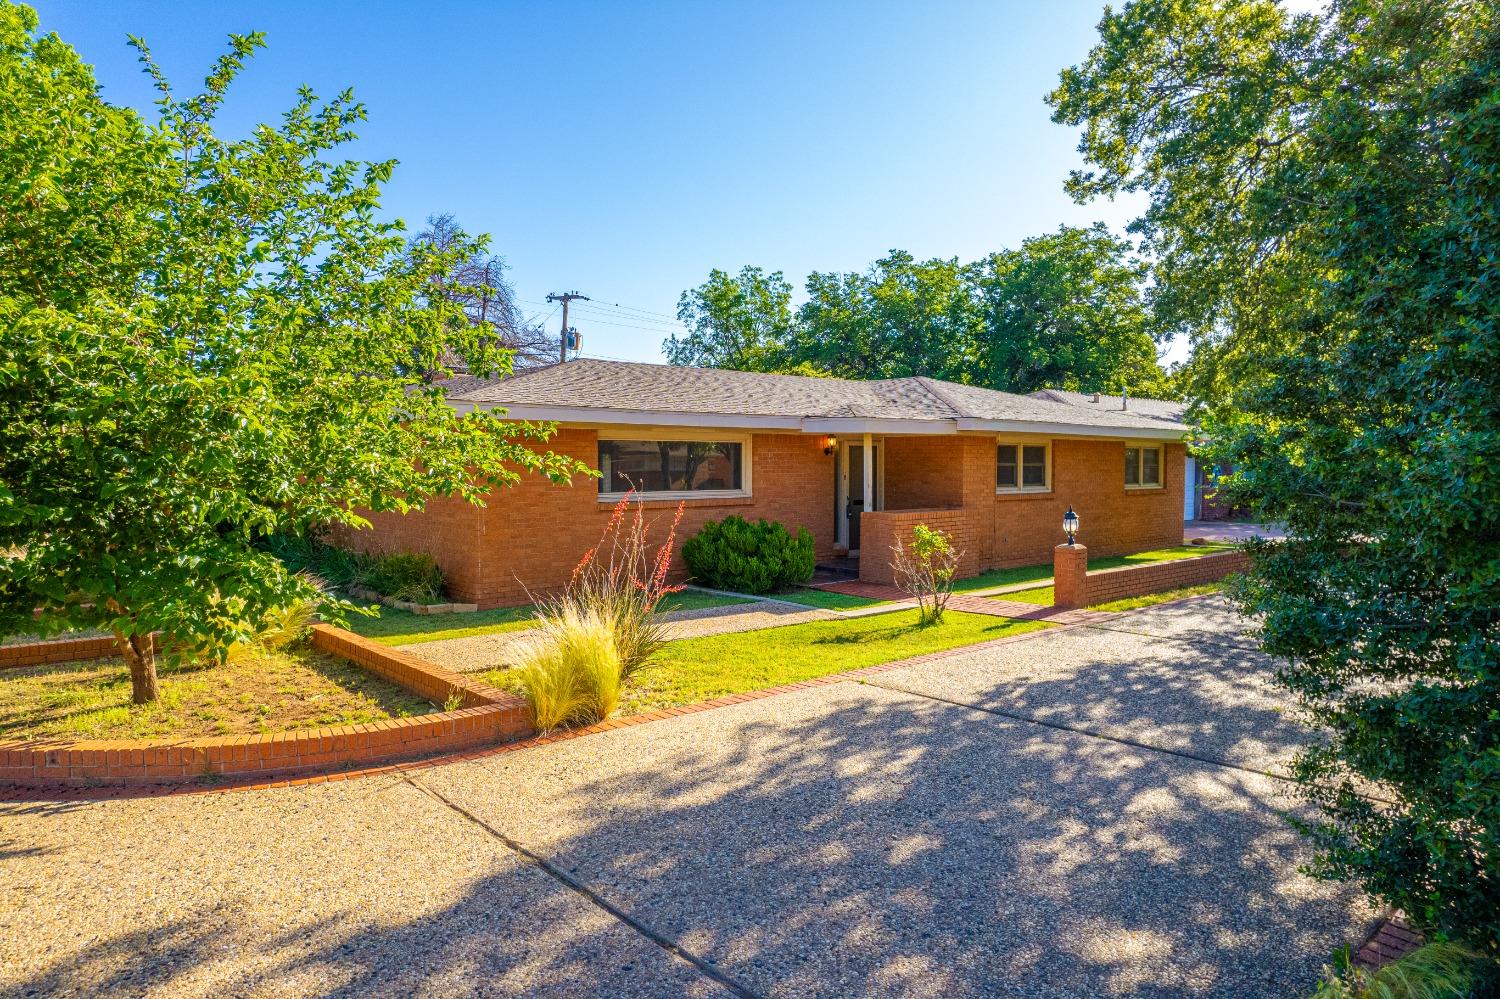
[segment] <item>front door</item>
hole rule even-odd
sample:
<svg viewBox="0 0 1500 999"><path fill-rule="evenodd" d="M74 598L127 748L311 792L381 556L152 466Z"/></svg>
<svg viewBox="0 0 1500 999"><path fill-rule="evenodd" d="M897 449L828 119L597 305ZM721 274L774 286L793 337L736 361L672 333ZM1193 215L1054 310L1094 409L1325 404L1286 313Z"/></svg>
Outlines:
<svg viewBox="0 0 1500 999"><path fill-rule="evenodd" d="M846 507L844 513L848 520L849 551L855 552L860 550L860 513L867 509L879 509L880 479L879 445L872 445L869 457L873 464L874 488L873 502L867 503L864 494L864 462L867 458L862 444L848 445Z"/></svg>

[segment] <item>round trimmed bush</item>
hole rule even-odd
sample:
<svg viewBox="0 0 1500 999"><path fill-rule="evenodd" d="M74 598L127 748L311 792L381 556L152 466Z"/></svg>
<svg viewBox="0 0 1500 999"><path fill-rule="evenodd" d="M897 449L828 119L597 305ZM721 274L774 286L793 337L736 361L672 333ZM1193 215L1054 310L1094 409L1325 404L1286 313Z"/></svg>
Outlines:
<svg viewBox="0 0 1500 999"><path fill-rule="evenodd" d="M695 581L709 587L753 594L763 594L809 581L815 568L814 540L807 528L800 528L794 537L781 523L762 519L752 523L738 516L729 516L722 520L707 523L699 533L685 542L681 553Z"/></svg>

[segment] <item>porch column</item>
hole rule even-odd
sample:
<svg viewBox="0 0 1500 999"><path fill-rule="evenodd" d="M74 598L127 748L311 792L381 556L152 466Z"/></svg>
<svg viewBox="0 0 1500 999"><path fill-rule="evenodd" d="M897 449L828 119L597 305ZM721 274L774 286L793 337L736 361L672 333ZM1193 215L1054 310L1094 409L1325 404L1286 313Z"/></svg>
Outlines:
<svg viewBox="0 0 1500 999"><path fill-rule="evenodd" d="M864 510L871 511L876 510L876 502L874 481L875 463L873 452L873 435L866 432L863 436L863 482Z"/></svg>

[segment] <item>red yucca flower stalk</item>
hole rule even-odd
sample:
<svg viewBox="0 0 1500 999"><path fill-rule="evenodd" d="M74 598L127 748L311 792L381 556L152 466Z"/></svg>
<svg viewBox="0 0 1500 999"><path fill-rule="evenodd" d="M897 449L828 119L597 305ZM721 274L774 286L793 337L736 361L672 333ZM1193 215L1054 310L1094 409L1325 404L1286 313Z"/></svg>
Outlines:
<svg viewBox="0 0 1500 999"><path fill-rule="evenodd" d="M644 506L632 488L615 506L598 544L587 551L574 570L564 595L547 610L558 612L563 604L573 604L584 610L594 609L612 623L624 677L645 663L667 641L663 624L653 613L664 596L684 588L666 582L685 505L680 502L665 540L653 553ZM633 514L626 519L627 508Z"/></svg>

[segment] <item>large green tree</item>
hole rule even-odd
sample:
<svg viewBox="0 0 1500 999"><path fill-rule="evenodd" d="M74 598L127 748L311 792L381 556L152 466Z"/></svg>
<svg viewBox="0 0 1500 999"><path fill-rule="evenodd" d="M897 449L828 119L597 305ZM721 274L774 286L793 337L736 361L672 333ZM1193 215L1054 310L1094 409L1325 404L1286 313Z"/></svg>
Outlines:
<svg viewBox="0 0 1500 999"><path fill-rule="evenodd" d="M759 268L747 265L736 276L715 268L705 283L681 294L677 317L688 332L682 336L671 336L663 345L664 354L672 364L764 371L776 371L783 360L792 320L792 288L779 271L767 274Z"/></svg>
<svg viewBox="0 0 1500 999"><path fill-rule="evenodd" d="M1253 569L1236 592L1245 610L1260 615L1264 647L1288 660L1277 676L1319 727L1322 739L1297 759L1294 772L1321 817L1304 825L1318 849L1317 873L1356 879L1427 927L1494 953L1500 950L1500 26L1495 5L1477 0L1336 0L1323 15L1290 17L1270 0L1139 0L1104 16L1098 46L1052 95L1058 121L1085 126L1082 150L1092 166L1071 181L1079 198L1131 189L1149 193L1150 207L1137 227L1156 261L1157 308L1197 332L1189 382L1206 405L1216 458L1236 464L1232 498L1289 527L1289 541L1256 547Z"/></svg>
<svg viewBox="0 0 1500 999"><path fill-rule="evenodd" d="M1143 269L1127 244L1100 226L1087 229L1065 227L968 265L955 258L922 260L896 249L861 272L814 272L805 280L806 301L793 313L790 286L781 275L746 266L736 278L716 269L702 286L684 293L678 314L689 335L668 339L663 348L671 363L828 375L860 379L923 375L1016 392L1028 392L1047 387L1157 395L1167 392L1165 374L1158 365L1143 297Z"/></svg>
<svg viewBox="0 0 1500 999"><path fill-rule="evenodd" d="M997 252L974 266L972 278L982 305L982 340L978 352L978 383L1001 390L1026 393L1046 387L1164 397L1169 392L1150 331L1150 314L1143 297L1146 264L1134 258L1131 246L1098 224L1090 229L1062 226L1056 232L1025 240L1019 249Z"/></svg>
<svg viewBox="0 0 1500 999"><path fill-rule="evenodd" d="M484 248L472 241L410 249L399 224L380 221L379 193L394 164L331 160L365 111L347 92L326 103L304 90L276 125L263 125L241 140L215 134L214 114L260 36L235 36L197 95L179 99L137 41L161 96L155 121L103 101L89 69L56 36L39 36L31 9L0 1L0 415L0 634L92 627L111 630L130 669L137 703L158 696L152 633L164 633L174 654L217 654L252 635L269 613L317 594L314 582L291 574L255 544L266 533L365 524L356 510L412 510L436 494L476 501L528 469L561 478L576 468L572 461L527 449L516 438L547 433L452 410L439 383L412 388L412 370L433 370L445 345L479 372L504 370L508 359L450 297L427 295L435 280Z"/></svg>
<svg viewBox="0 0 1500 999"><path fill-rule="evenodd" d="M923 375L961 381L978 366L974 363L976 309L971 287L957 258L919 261L906 251L893 251L862 273L813 273L806 281L807 300L799 310L789 341L790 357L836 376L861 379Z"/></svg>

